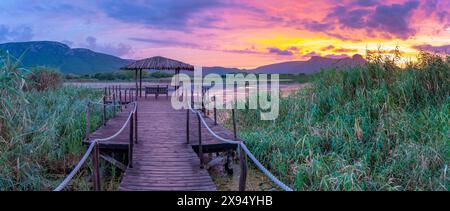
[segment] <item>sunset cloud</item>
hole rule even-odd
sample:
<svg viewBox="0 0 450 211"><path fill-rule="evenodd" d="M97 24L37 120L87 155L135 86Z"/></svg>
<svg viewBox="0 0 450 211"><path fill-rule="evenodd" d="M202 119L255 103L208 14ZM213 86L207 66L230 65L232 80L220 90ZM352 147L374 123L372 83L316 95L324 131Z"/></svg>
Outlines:
<svg viewBox="0 0 450 211"><path fill-rule="evenodd" d="M367 49L377 49L381 44L387 53L399 45L407 56L413 56L421 49L429 51L446 50L450 42L450 0L324 0L310 1L288 0L182 0L150 0L128 1L102 0L97 1L39 0L2 0L0 4L0 42L10 42L36 40L63 41L73 47L85 47L90 49L123 57L136 59L159 55L170 57L197 65L214 66L218 65L248 68L280 61L303 60L319 55L336 58L356 54L364 54Z"/></svg>

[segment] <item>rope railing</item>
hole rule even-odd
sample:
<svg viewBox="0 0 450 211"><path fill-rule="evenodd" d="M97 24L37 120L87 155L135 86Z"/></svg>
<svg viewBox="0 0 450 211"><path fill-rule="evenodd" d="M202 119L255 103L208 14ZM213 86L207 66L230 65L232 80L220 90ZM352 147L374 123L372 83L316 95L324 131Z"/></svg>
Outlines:
<svg viewBox="0 0 450 211"><path fill-rule="evenodd" d="M98 164L99 155L99 151L98 146L99 142L107 141L115 138L122 133L128 124L130 124L130 135L129 158L129 166L131 167L132 159L133 141L133 137L137 139L137 134L133 136L133 132L135 128L133 127L134 123L133 121L137 116L137 102L132 102L129 104L134 104L134 108L130 112L126 120L120 129L114 134L106 138L96 139L92 140L88 148L83 156L76 166L54 190L55 191L60 191L64 189L69 183L84 164L91 153L95 150L95 156L93 157L94 169L94 177L93 181L95 190L100 190L100 182Z"/></svg>
<svg viewBox="0 0 450 211"><path fill-rule="evenodd" d="M94 148L96 144L96 142L92 142L89 146L89 147L85 153L82 158L75 167L66 177L58 186L58 187L53 190L55 191L60 191L65 188L75 175L80 169L86 161L89 156Z"/></svg>
<svg viewBox="0 0 450 211"><path fill-rule="evenodd" d="M257 159L250 151L245 144L241 141L232 140L224 138L215 133L209 126L200 112L192 109L192 108L189 104L189 109L190 111L198 116L202 123L209 132L212 135L217 139L223 142L230 144L235 144L244 151L257 167L277 185L282 189L285 191L293 191L293 189L283 183L261 164Z"/></svg>

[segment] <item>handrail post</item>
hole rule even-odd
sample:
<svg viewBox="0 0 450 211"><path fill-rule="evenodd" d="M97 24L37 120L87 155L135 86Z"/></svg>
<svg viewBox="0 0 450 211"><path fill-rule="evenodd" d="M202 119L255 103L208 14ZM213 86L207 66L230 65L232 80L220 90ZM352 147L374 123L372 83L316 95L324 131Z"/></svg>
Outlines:
<svg viewBox="0 0 450 211"><path fill-rule="evenodd" d="M112 104L113 110L113 118L116 114L116 101L115 94L113 94L113 100Z"/></svg>
<svg viewBox="0 0 450 211"><path fill-rule="evenodd" d="M239 191L245 191L246 187L247 173L248 168L247 165L247 156L241 145L244 143L242 142L240 142L239 148L240 150L239 154L240 164L240 168L239 187Z"/></svg>
<svg viewBox="0 0 450 211"><path fill-rule="evenodd" d="M133 138L134 128L134 120L133 115L131 115L129 125L130 123L129 139L128 156L128 166L129 168L133 168L133 152L134 142Z"/></svg>
<svg viewBox="0 0 450 211"><path fill-rule="evenodd" d="M134 122L135 120L134 129L135 139L135 143L138 143L138 104L136 100L135 104L136 103L135 105L136 109L134 115Z"/></svg>
<svg viewBox="0 0 450 211"><path fill-rule="evenodd" d="M217 109L216 106L217 108L216 100L216 96L214 96L214 125L218 125L217 122Z"/></svg>
<svg viewBox="0 0 450 211"><path fill-rule="evenodd" d="M101 191L101 181L100 177L99 160L99 145L96 141L94 144L94 150L92 155L93 173L93 186L95 191Z"/></svg>
<svg viewBox="0 0 450 211"><path fill-rule="evenodd" d="M86 140L89 140L90 136L90 102L87 103L86 112L86 138L85 136Z"/></svg>
<svg viewBox="0 0 450 211"><path fill-rule="evenodd" d="M201 96L201 100L202 112L205 113L206 113L206 110L204 102L204 93L205 95L204 91L204 87L202 86Z"/></svg>
<svg viewBox="0 0 450 211"><path fill-rule="evenodd" d="M125 103L129 102L127 100L127 89L124 89L124 96L125 94L124 98L126 99L124 99ZM126 108L127 108L127 107L126 106Z"/></svg>
<svg viewBox="0 0 450 211"><path fill-rule="evenodd" d="M239 191L245 191L246 187L247 173L248 168L247 163L247 156L244 151L242 145L243 145L243 141L240 141L238 149L239 149L240 170L239 183ZM233 131L235 141L238 141L237 135L237 131L236 114L235 108L233 108L232 111Z"/></svg>
<svg viewBox="0 0 450 211"><path fill-rule="evenodd" d="M199 143L199 147L198 151L199 149L200 164L200 168L202 169L204 168L203 155L202 138L201 124L202 126L201 118L201 113L197 113L198 121L198 127Z"/></svg>
<svg viewBox="0 0 450 211"><path fill-rule="evenodd" d="M119 89L119 101L120 111L122 111L122 90Z"/></svg>
<svg viewBox="0 0 450 211"><path fill-rule="evenodd" d="M194 101L195 101L194 97L194 93L192 87L191 88L191 103L190 101L191 105L191 108L195 109L194 106Z"/></svg>
<svg viewBox="0 0 450 211"><path fill-rule="evenodd" d="M188 107L186 110L187 111L186 126L187 124L186 129L186 140L188 145L190 142L190 134L189 136L190 130L190 126L189 124L190 120L189 122L190 116L190 111Z"/></svg>
<svg viewBox="0 0 450 211"><path fill-rule="evenodd" d="M232 113L233 129L234 139L237 140L237 130L236 121L235 108L232 109Z"/></svg>
<svg viewBox="0 0 450 211"><path fill-rule="evenodd" d="M103 96L103 106L102 104L103 110L103 125L106 126L107 117L106 108L106 96Z"/></svg>
<svg viewBox="0 0 450 211"><path fill-rule="evenodd" d="M206 115L209 116L210 114L210 110L208 109L211 102L210 103L209 90L208 92L205 88L206 96L207 94L208 103L207 101L208 105L208 108L205 108L206 112Z"/></svg>

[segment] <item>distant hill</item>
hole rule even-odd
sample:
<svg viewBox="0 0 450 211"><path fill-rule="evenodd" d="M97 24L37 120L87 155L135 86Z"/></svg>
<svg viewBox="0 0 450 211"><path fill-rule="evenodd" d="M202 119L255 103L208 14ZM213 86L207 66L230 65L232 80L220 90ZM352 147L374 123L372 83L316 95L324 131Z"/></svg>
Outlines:
<svg viewBox="0 0 450 211"><path fill-rule="evenodd" d="M37 41L35 42L30 42L10 43L0 44L0 51L8 51L13 56L19 58L23 53L22 65L26 67L41 66L47 66L57 68L63 73L84 74L88 74L92 73L117 70L121 67L131 62L131 60L122 59L118 57L92 51L88 49L78 48L71 49L69 46L58 42L44 41Z"/></svg>
<svg viewBox="0 0 450 211"><path fill-rule="evenodd" d="M350 58L337 59L321 57L316 56L306 61L293 61L274 64L259 67L250 71L258 73L275 74L297 74L302 73L307 74L311 74L319 72L323 69L335 68L339 70L344 68L351 67L358 65L366 64L366 60L360 55L356 54Z"/></svg>
<svg viewBox="0 0 450 211"><path fill-rule="evenodd" d="M30 42L10 43L0 44L0 51L8 51L13 57L19 57L25 53L22 63L25 67L42 66L48 66L58 68L62 73L83 74L90 74L94 73L119 70L119 68L133 61L102 53L98 53L88 49L78 48L73 49L63 43L47 41L38 41L34 42ZM313 57L306 61L293 61L267 65L259 67L255 69L247 70L235 68L217 67L203 67L203 74L215 73L221 75L240 72L247 72L273 74L311 74L316 73L324 69L334 68L341 69L352 66L364 64L366 62L361 55L357 54L350 58L337 59L321 57ZM191 75L192 72L185 72Z"/></svg>
<svg viewBox="0 0 450 211"><path fill-rule="evenodd" d="M241 69L235 68L229 68L221 67L215 66L217 67L203 67L203 74L211 74L213 73L221 75L234 73L246 71Z"/></svg>

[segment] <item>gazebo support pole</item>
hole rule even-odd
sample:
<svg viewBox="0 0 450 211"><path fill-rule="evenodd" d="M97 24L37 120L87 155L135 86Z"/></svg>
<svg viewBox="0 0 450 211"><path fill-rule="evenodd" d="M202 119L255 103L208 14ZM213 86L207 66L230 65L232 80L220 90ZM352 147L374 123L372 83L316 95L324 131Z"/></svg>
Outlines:
<svg viewBox="0 0 450 211"><path fill-rule="evenodd" d="M140 69L140 86L139 93L139 97L142 98L142 71L144 70Z"/></svg>

